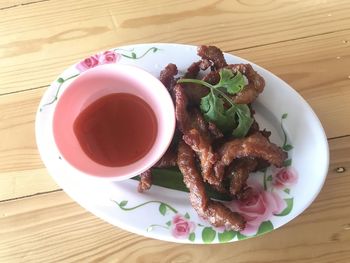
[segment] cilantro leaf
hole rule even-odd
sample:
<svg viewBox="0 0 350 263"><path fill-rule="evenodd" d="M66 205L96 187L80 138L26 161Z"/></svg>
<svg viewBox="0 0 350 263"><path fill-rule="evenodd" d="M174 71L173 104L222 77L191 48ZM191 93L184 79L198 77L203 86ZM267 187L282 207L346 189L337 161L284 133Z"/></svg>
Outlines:
<svg viewBox="0 0 350 263"><path fill-rule="evenodd" d="M215 86L214 84L214 88L224 88L227 93L231 94L235 94L239 92L243 89L245 84L243 75L238 71L235 75L230 69L221 69L219 73L220 77L220 81Z"/></svg>
<svg viewBox="0 0 350 263"><path fill-rule="evenodd" d="M201 99L201 101L200 108L203 114L205 119L214 123L218 128L224 132L229 130L233 128L235 123L234 122L234 114L232 114L232 110L225 110L224 105L223 99L218 97L212 92L211 92L206 96Z"/></svg>
<svg viewBox="0 0 350 263"><path fill-rule="evenodd" d="M211 92L206 96L201 98L200 108L206 120L214 123L224 134L232 131L232 135L236 137L244 137L249 130L254 120L251 116L250 108L244 104L235 104L229 96L225 92L231 94L235 94L241 91L244 87L245 83L243 75L239 72L235 74L229 69L223 69L219 71L220 79L218 84L214 85L198 79L182 79L178 80L178 83L193 83L204 86L210 89ZM224 106L224 99L232 106L228 108Z"/></svg>
<svg viewBox="0 0 350 263"><path fill-rule="evenodd" d="M238 126L233 130L232 135L236 137L243 137L246 135L250 128L254 120L252 119L250 114L250 110L248 106L244 104L238 104L240 105L236 105L236 111L238 118Z"/></svg>

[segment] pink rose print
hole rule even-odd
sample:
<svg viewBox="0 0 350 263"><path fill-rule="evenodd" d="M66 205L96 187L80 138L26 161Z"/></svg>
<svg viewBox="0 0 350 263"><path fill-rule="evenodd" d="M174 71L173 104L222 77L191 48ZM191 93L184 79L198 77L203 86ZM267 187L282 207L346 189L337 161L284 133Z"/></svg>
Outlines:
<svg viewBox="0 0 350 263"><path fill-rule="evenodd" d="M97 66L98 65L106 64L115 63L121 58L120 54L116 53L113 51L106 51L101 54L97 54L85 59L79 63L77 64L76 68L81 72L87 71L86 70Z"/></svg>
<svg viewBox="0 0 350 263"><path fill-rule="evenodd" d="M289 187L297 183L298 178L297 174L295 170L291 168L282 168L281 170L280 168L274 176L272 182L273 186L278 189L283 189L287 187Z"/></svg>
<svg viewBox="0 0 350 263"><path fill-rule="evenodd" d="M181 215L177 214L173 217L172 224L172 235L176 238L186 238L190 235L189 234L193 232L195 228L195 224L184 217Z"/></svg>
<svg viewBox="0 0 350 263"><path fill-rule="evenodd" d="M247 222L246 227L240 234L247 235L255 235L261 223L265 221L269 220L272 215L281 213L286 207L286 204L277 193L273 192L265 191L261 185L256 182L252 181L248 181L248 185L251 187L252 191L250 195L244 200L235 200L227 204L226 204L230 209L239 213L245 218Z"/></svg>
<svg viewBox="0 0 350 263"><path fill-rule="evenodd" d="M113 51L105 51L100 57L99 64L106 64L113 63L117 62L120 58L120 54L116 53Z"/></svg>
<svg viewBox="0 0 350 263"><path fill-rule="evenodd" d="M99 63L99 57L101 56L97 54L85 59L84 60L77 64L76 68L81 72L85 71L90 68L92 68L98 65Z"/></svg>

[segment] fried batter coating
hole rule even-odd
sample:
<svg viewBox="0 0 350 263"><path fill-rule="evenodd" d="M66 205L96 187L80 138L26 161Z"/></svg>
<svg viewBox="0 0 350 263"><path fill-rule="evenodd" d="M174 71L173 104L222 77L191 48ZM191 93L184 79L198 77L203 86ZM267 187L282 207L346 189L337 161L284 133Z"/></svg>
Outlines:
<svg viewBox="0 0 350 263"><path fill-rule="evenodd" d="M183 139L186 143L188 145L196 152L198 156L200 161L203 179L207 182L212 185L219 185L220 181L216 179L213 169L213 165L217 162L217 155L213 151L211 144L208 137L204 136L196 129L192 129L184 134Z"/></svg>
<svg viewBox="0 0 350 263"><path fill-rule="evenodd" d="M245 224L245 219L239 214L232 211L221 203L209 199L205 191L205 186L202 178L196 167L195 160L195 156L193 151L185 142L180 142L178 152L178 166L183 175L185 184L190 191L189 198L192 205L200 217L201 217L209 221L213 226L220 227L224 226L227 229L238 231L244 230Z"/></svg>
<svg viewBox="0 0 350 263"><path fill-rule="evenodd" d="M230 184L230 193L235 196L240 193L241 190L246 186L246 182L249 176L249 174L255 170L258 164L258 161L254 158L241 158L236 161L232 169L231 174L232 176Z"/></svg>
<svg viewBox="0 0 350 263"><path fill-rule="evenodd" d="M175 114L177 122L177 128L183 133L189 130L191 126L191 122L189 114L187 110L188 101L187 96L183 88L180 84L178 84L174 87L175 103Z"/></svg>
<svg viewBox="0 0 350 263"><path fill-rule="evenodd" d="M170 63L160 72L160 76L159 79L168 90L170 91L172 90L174 85L175 85L175 78L174 78L178 73L177 65Z"/></svg>
<svg viewBox="0 0 350 263"><path fill-rule="evenodd" d="M260 133L256 133L247 137L239 139L234 139L225 143L219 150L220 159L215 165L214 169L217 174L216 177L222 178L225 167L229 165L234 159L243 158L241 157L259 158L263 159L276 166L277 167L281 167L284 161L287 157L287 153L283 151L280 147L268 141L269 140Z"/></svg>
<svg viewBox="0 0 350 263"><path fill-rule="evenodd" d="M138 191L141 193L150 189L152 185L152 169L155 168L164 168L175 167L177 164L177 154L174 150L173 148L169 148L166 152L156 164L151 168L144 172L140 174L140 180L138 186Z"/></svg>
<svg viewBox="0 0 350 263"><path fill-rule="evenodd" d="M248 84L244 87L242 91L235 95L233 98L234 103L239 104L249 104L256 100L256 99L260 93L264 90L265 84L264 78L257 73L252 67L250 64L232 64L227 66L230 68L235 72L239 71L240 72L244 75L245 75L248 81Z"/></svg>
<svg viewBox="0 0 350 263"><path fill-rule="evenodd" d="M184 76L184 78L196 78L201 69L200 67L201 61L197 61L199 62L193 62L187 70L187 71Z"/></svg>
<svg viewBox="0 0 350 263"><path fill-rule="evenodd" d="M151 169L149 169L144 172L140 174L140 180L138 186L138 192L140 192L141 193L150 189L152 184L152 176Z"/></svg>
<svg viewBox="0 0 350 263"><path fill-rule="evenodd" d="M202 80L208 83L213 85L217 84L220 80L220 76L218 72L216 71L212 71L210 72L202 78Z"/></svg>
<svg viewBox="0 0 350 263"><path fill-rule="evenodd" d="M175 92L176 104L175 111L179 129L183 134L183 139L197 154L200 160L203 179L210 184L215 185L219 185L221 181L215 178L215 174L213 170L213 166L217 160L217 156L214 152L211 143L210 135L207 124L199 111L195 110L190 114L187 109L187 99L183 89L180 85L177 85L174 90Z"/></svg>
<svg viewBox="0 0 350 263"><path fill-rule="evenodd" d="M199 46L197 50L197 54L204 60L207 60L212 61L213 65L217 70L227 66L227 64L223 54L221 50L218 48L214 46L210 46L202 45L203 46Z"/></svg>
<svg viewBox="0 0 350 263"><path fill-rule="evenodd" d="M222 138L224 136L223 134L217 127L214 123L210 122L208 122L208 129L213 138L216 139Z"/></svg>
<svg viewBox="0 0 350 263"><path fill-rule="evenodd" d="M164 168L173 167L177 165L177 152L172 149L168 149L164 155L162 157L153 167L160 168Z"/></svg>

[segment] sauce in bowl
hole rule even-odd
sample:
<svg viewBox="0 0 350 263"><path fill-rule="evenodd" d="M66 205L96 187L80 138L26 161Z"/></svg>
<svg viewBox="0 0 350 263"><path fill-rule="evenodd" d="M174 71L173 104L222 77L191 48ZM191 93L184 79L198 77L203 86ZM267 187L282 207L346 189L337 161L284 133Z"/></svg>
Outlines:
<svg viewBox="0 0 350 263"><path fill-rule="evenodd" d="M98 163L105 166L114 167L126 166L139 160L145 156L151 149L157 136L157 120L155 114L151 108L144 100L137 96L126 93L113 93L98 99L82 111L77 117L73 125L74 132L82 149L89 158Z"/></svg>

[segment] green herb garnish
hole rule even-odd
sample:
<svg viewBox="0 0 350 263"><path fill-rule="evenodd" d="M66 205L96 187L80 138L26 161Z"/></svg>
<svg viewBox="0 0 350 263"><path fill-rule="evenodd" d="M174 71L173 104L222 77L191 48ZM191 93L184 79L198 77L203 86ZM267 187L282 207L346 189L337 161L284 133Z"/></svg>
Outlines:
<svg viewBox="0 0 350 263"><path fill-rule="evenodd" d="M233 95L241 91L244 87L244 76L238 71L235 75L230 69L223 69L219 71L220 80L217 84L213 85L202 80L194 79L182 79L178 80L178 83L193 83L205 86L210 89L210 93L201 99L200 108L206 120L214 123L225 133L232 131L232 135L236 137L244 137L249 130L253 120L251 116L249 107L245 104L235 104L229 96L227 96L225 92ZM230 104L229 108L224 108L224 99Z"/></svg>

